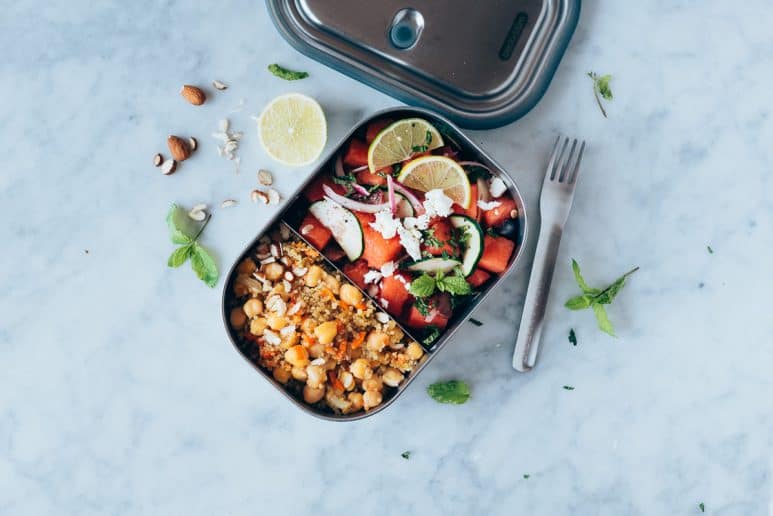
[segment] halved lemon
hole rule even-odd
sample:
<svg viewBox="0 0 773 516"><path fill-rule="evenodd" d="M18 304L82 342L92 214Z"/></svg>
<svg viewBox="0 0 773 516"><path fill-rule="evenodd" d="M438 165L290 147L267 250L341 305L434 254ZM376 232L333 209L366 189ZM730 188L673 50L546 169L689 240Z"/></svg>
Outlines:
<svg viewBox="0 0 773 516"><path fill-rule="evenodd" d="M435 127L425 120L420 118L411 118L398 121L388 126L379 133L370 145L368 152L368 163L370 170L374 172L411 158L414 154L435 149L444 145L442 137Z"/></svg>
<svg viewBox="0 0 773 516"><path fill-rule="evenodd" d="M317 101L305 95L294 93L279 96L271 101L264 109L258 120L259 137L262 146L269 156L282 163L292 166L303 166L311 163L319 157L326 143L327 131L325 115Z"/></svg>
<svg viewBox="0 0 773 516"><path fill-rule="evenodd" d="M410 188L425 192L435 189L440 189L450 198L465 209L469 207L471 200L471 188L467 175L462 167L451 158L435 155L420 157L407 163L401 171L397 179L401 183Z"/></svg>

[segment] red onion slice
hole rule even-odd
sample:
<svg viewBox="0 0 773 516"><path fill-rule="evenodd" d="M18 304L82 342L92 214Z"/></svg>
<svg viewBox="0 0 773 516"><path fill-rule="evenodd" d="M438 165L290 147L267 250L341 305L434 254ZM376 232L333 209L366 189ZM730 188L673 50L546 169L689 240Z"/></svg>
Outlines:
<svg viewBox="0 0 773 516"><path fill-rule="evenodd" d="M343 177L345 174L343 167L342 158L340 153L339 153L336 158L335 163L335 175L338 177Z"/></svg>
<svg viewBox="0 0 773 516"><path fill-rule="evenodd" d="M375 204L369 204L351 199L337 193L327 185L323 185L323 190L327 198L347 209L364 213L377 213L377 212L390 209L389 203Z"/></svg>
<svg viewBox="0 0 773 516"><path fill-rule="evenodd" d="M360 195L367 197L370 195L369 191L365 188L357 183L351 183L351 187Z"/></svg>
<svg viewBox="0 0 773 516"><path fill-rule="evenodd" d="M393 217L397 212L396 198L395 196L394 181L391 175L387 175L387 181L388 201Z"/></svg>
<svg viewBox="0 0 773 516"><path fill-rule="evenodd" d="M393 181L393 187L395 191L400 193L404 195L408 200L414 209L414 211L417 216L423 214L425 210L420 200L406 187L397 181Z"/></svg>

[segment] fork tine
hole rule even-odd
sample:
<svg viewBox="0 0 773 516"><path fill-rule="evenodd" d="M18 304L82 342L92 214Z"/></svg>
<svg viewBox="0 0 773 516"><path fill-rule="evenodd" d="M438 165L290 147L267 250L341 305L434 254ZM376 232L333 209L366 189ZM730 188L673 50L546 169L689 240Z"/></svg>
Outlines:
<svg viewBox="0 0 773 516"><path fill-rule="evenodd" d="M564 160L566 148L568 144L569 138L563 138L563 144L558 143L557 150L560 146L560 150L558 153L555 162L551 162L549 172L550 181L557 181Z"/></svg>
<svg viewBox="0 0 773 516"><path fill-rule="evenodd" d="M552 177L555 163L558 157L561 137L560 134L556 139L554 146L553 151L551 155L547 169L546 180L549 180L550 177Z"/></svg>
<svg viewBox="0 0 773 516"><path fill-rule="evenodd" d="M569 172L573 164L573 159L577 145L577 140L573 138L571 147L563 166L559 173L557 180L562 183L566 183L568 180Z"/></svg>
<svg viewBox="0 0 773 516"><path fill-rule="evenodd" d="M578 155L576 159L576 162L573 168L568 175L567 183L574 184L576 181L579 174L579 170L581 162L583 157L585 146L585 141L582 141Z"/></svg>

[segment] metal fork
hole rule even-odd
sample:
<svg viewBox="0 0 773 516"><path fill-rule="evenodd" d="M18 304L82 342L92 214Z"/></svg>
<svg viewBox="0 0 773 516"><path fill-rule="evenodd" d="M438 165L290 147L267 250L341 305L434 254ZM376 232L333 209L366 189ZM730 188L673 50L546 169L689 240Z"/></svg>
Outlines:
<svg viewBox="0 0 773 516"><path fill-rule="evenodd" d="M512 363L514 368L521 372L528 372L535 366L551 284L563 229L571 208L580 165L585 148L585 141L572 140L558 136L547 169L541 192L540 203L541 226L525 300L524 308L516 342Z"/></svg>

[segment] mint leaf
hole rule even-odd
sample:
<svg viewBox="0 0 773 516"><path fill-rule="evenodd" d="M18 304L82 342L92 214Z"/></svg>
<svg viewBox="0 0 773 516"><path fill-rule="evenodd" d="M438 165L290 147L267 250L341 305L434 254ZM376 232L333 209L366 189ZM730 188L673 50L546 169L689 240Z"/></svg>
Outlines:
<svg viewBox="0 0 773 516"><path fill-rule="evenodd" d="M425 273L422 274L422 275L411 281L409 289L410 293L416 297L421 298L431 296L435 290L436 282L434 278Z"/></svg>
<svg viewBox="0 0 773 516"><path fill-rule="evenodd" d="M580 287L583 292L587 294L595 294L601 292L597 289L591 288L586 282L581 274L579 265L575 259L572 259L572 267L575 279L577 283Z"/></svg>
<svg viewBox="0 0 773 516"><path fill-rule="evenodd" d="M428 394L436 401L440 403L455 404L463 404L470 398L470 388L465 382L456 380L445 382L440 382L432 384L427 387Z"/></svg>
<svg viewBox="0 0 773 516"><path fill-rule="evenodd" d="M612 76L608 74L600 76L593 72L588 72L587 75L593 80L594 95L598 105L605 119L607 116L606 112L602 104L601 99L602 98L607 101L613 100L613 95L609 84L612 78Z"/></svg>
<svg viewBox="0 0 773 516"><path fill-rule="evenodd" d="M192 244L188 244L179 247L175 249L168 259L168 266L174 268L178 267L187 261L191 254L192 250Z"/></svg>
<svg viewBox="0 0 773 516"><path fill-rule="evenodd" d="M423 338L422 343L429 347L440 335L440 330L436 326L430 325L425 328L428 331L427 335Z"/></svg>
<svg viewBox="0 0 773 516"><path fill-rule="evenodd" d="M586 295L580 295L569 299L564 306L571 310L580 310L585 309L591 306L591 298Z"/></svg>
<svg viewBox="0 0 773 516"><path fill-rule="evenodd" d="M592 307L597 320L598 326L600 330L614 337L615 335L613 325L609 319L605 309L603 305L599 304L594 304Z"/></svg>
<svg viewBox="0 0 773 516"><path fill-rule="evenodd" d="M437 280L437 285L439 290L451 293L453 295L467 295L472 292L472 288L463 276L448 276Z"/></svg>
<svg viewBox="0 0 773 516"><path fill-rule="evenodd" d="M192 249L191 256L191 264L192 268L199 278L209 286L214 287L217 282L219 273L215 261L205 248L194 242Z"/></svg>
<svg viewBox="0 0 773 516"><path fill-rule="evenodd" d="M292 71L275 63L268 65L268 71L275 76L288 81L300 80L308 77L310 75L306 72L298 71Z"/></svg>
<svg viewBox="0 0 773 516"><path fill-rule="evenodd" d="M166 218L166 221L169 229L171 241L176 244L190 244L194 239L191 235L195 234L195 230L189 218L182 208L174 204L172 204Z"/></svg>

